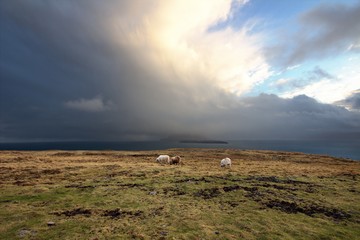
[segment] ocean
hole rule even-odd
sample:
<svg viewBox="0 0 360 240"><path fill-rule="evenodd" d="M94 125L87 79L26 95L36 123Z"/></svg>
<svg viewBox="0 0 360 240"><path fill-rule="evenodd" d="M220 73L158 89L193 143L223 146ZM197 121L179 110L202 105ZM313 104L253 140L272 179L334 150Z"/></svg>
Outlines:
<svg viewBox="0 0 360 240"><path fill-rule="evenodd" d="M280 151L301 152L313 154L318 154L334 156L334 157L349 158L355 160L360 160L360 140L356 141L319 141L314 140L308 141L259 140L240 140L238 141L227 141L229 144L211 143L196 143L168 141L150 141L128 142L42 142L20 143L0 143L0 150L131 150L135 151L146 150L162 150L172 148L222 148L246 150L273 150Z"/></svg>

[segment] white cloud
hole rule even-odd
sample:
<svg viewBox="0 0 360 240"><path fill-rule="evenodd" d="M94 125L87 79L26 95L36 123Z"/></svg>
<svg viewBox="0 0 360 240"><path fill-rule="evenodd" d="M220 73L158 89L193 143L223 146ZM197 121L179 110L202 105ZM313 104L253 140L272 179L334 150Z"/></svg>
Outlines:
<svg viewBox="0 0 360 240"><path fill-rule="evenodd" d="M281 86L289 83L292 79L288 78L281 78L277 80L270 85L274 86Z"/></svg>
<svg viewBox="0 0 360 240"><path fill-rule="evenodd" d="M112 104L113 103L109 102L104 103L101 97L96 97L92 99L80 99L66 102L65 105L68 108L73 109L81 111L92 112L100 112L111 109Z"/></svg>
<svg viewBox="0 0 360 240"><path fill-rule="evenodd" d="M298 68L302 65L298 64L296 65L290 66L285 69L287 70L293 70Z"/></svg>
<svg viewBox="0 0 360 240"><path fill-rule="evenodd" d="M308 85L303 88L292 91L286 92L280 96L286 98L291 98L295 96L303 94L316 99L321 102L326 103L333 103L340 100L344 99L352 92L356 89L360 88L360 84L357 79L352 78L348 79L343 79L335 82L330 80L324 80L317 82Z"/></svg>
<svg viewBox="0 0 360 240"><path fill-rule="evenodd" d="M295 96L304 94L324 103L333 103L344 99L356 90L360 88L360 69L357 67L360 66L360 59L356 58L350 58L342 67L340 66L338 70L334 72L335 77L330 77L329 73L318 74L318 76L322 78L317 81L300 88L293 89L285 93L280 95L281 97L290 98Z"/></svg>
<svg viewBox="0 0 360 240"><path fill-rule="evenodd" d="M164 1L155 6L150 6L141 12L128 12L128 14L140 20L133 25L124 20L124 16L112 18L109 25L117 28L110 30L114 38L118 40L121 45L125 45L139 51L143 61L147 61L161 72L171 71L182 77L181 81L191 86L194 81L201 81L201 84L212 85L234 94L239 95L249 90L255 85L263 81L271 74L270 69L262 53L261 46L262 39L260 35L249 35L248 29L244 28L238 31L228 28L215 31L207 31L210 27L230 16L231 12L231 0L198 1L180 0ZM239 1L244 4L248 1Z"/></svg>

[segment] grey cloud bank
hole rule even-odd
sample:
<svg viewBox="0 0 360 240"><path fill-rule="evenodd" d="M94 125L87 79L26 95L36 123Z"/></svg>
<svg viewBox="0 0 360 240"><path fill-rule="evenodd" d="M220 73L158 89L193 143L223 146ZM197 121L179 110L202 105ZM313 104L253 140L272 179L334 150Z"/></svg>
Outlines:
<svg viewBox="0 0 360 240"><path fill-rule="evenodd" d="M279 40L280 43L267 49L267 57L276 63L281 66L286 67L301 63L308 59L319 59L325 57L331 57L332 55L346 51L351 51L358 52L360 40L360 2L358 1L354 4L349 4L344 1L344 3L330 4L324 3L315 8L303 13L298 19L298 30L291 33L278 34L285 37Z"/></svg>
<svg viewBox="0 0 360 240"><path fill-rule="evenodd" d="M355 92L345 99L337 102L338 105L346 107L349 109L357 111L360 111L360 89L356 91Z"/></svg>
<svg viewBox="0 0 360 240"><path fill-rule="evenodd" d="M143 9L133 7L143 1L118 1L1 1L0 6L0 110L0 141L57 140L130 140L158 139L174 135L195 135L225 139L304 139L336 137L348 139L360 138L360 114L335 105L323 104L305 96L283 99L273 95L263 94L256 97L240 98L220 88L199 71L181 71L150 46L146 45L146 39L143 45L134 45L131 37L144 38L141 15L145 8L152 8L152 4L144 4ZM115 14L120 16L121 24L115 27L110 24ZM177 64L186 65L188 59L178 59ZM328 77L324 71L318 68L316 74ZM135 16L129 16L128 10L133 8ZM118 29L115 35L113 29Z"/></svg>

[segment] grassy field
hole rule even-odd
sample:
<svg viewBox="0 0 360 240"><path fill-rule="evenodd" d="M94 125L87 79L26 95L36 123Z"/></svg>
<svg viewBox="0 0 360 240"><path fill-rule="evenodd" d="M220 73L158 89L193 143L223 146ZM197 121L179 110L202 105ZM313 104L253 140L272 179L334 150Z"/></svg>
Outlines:
<svg viewBox="0 0 360 240"><path fill-rule="evenodd" d="M268 151L248 151L221 149L170 149L165 151L36 151L32 152L18 151L0 151L0 239L200 239L360 239L360 162L317 155ZM160 154L179 155L183 158L184 165L159 165L154 159ZM219 161L225 157L230 157L234 163L231 169L219 168Z"/></svg>

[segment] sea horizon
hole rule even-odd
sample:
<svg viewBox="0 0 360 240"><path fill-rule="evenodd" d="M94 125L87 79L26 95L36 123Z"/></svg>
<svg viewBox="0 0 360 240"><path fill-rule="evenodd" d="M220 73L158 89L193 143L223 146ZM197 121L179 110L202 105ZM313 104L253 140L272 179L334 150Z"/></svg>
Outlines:
<svg viewBox="0 0 360 240"><path fill-rule="evenodd" d="M360 141L348 140L229 140L216 142L186 141L169 141L154 140L150 141L55 141L47 142L43 141L35 142L0 142L0 150L19 150L30 151L53 150L112 150L135 151L158 150L162 150L174 148L223 148L245 150L269 150L276 151L301 152L311 154L327 155L337 157L355 160L360 160Z"/></svg>

